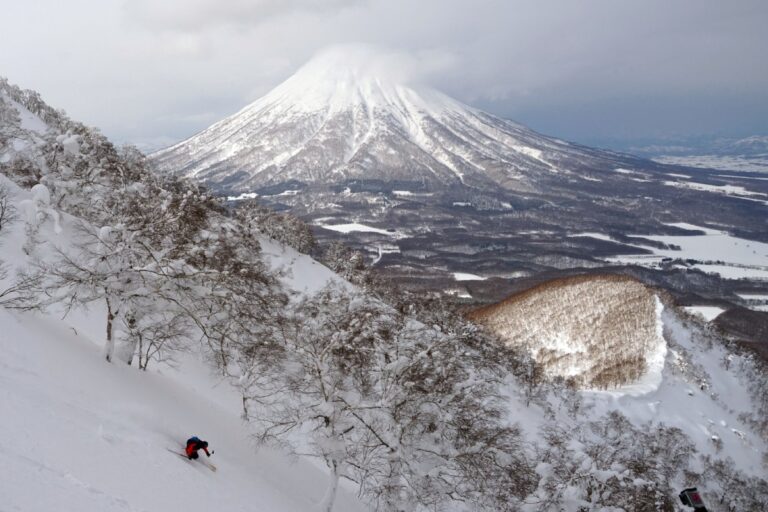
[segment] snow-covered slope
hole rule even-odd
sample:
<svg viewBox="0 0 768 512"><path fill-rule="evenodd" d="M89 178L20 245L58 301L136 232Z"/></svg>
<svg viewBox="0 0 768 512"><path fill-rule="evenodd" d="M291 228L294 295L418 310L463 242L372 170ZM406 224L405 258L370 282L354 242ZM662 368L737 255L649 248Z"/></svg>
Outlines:
<svg viewBox="0 0 768 512"><path fill-rule="evenodd" d="M4 412L0 427L2 464L0 468L0 492L3 510L46 511L207 511L216 510L239 511L263 510L288 512L313 509L321 501L328 480L324 470L306 460L293 461L285 455L266 449L256 451L237 413L237 397L212 387L216 384L204 371L191 378L189 363L181 374L166 369L144 375L134 368L104 364L101 347L83 333L88 325L71 325L56 318L28 314L14 315L0 308L0 349L4 355L0 364L0 407ZM219 468L215 474L197 462L189 462L167 451L169 447L181 452L181 444L192 434L208 440L215 452L210 460ZM365 510L345 490L338 496L338 510Z"/></svg>
<svg viewBox="0 0 768 512"><path fill-rule="evenodd" d="M463 104L433 89L409 85L392 79L392 72L377 65L378 57L367 48L338 47L319 54L283 83L239 112L180 143L151 156L160 169L193 177L214 188L244 192L260 187L294 180L310 184L326 184L358 179L408 182L428 188L457 184L491 187L501 185L517 190L533 188L530 178L539 173L557 173L576 170L588 164L593 168L606 167L619 160L616 155L589 150L538 134L518 124L498 118Z"/></svg>
<svg viewBox="0 0 768 512"><path fill-rule="evenodd" d="M5 462L0 467L0 493L2 510L45 511L49 510L76 511L261 510L280 511L311 510L319 505L327 486L327 471L311 460L297 459L269 449L257 449L240 417L241 397L226 383L213 376L194 351L180 358L176 369L163 365L144 373L128 366L106 364L103 357L104 313L99 305L86 311L76 311L64 317L55 307L46 314L13 312L0 308L0 410L4 411L0 432L3 442L0 452ZM10 285L17 271L28 268L31 259L24 251L27 226L35 224L40 242L34 256L45 259L55 247L66 247L72 242L74 217L49 215L38 225L38 214L50 209L40 188L30 191L22 190L0 174L0 182L9 192L19 219L3 228L0 243L0 257L9 271L8 278L0 280L0 293ZM308 293L337 278L328 269L286 247L266 240L265 253L273 268L284 271L283 282ZM215 474L198 463L184 461L166 449L181 449L181 443L194 434L208 440L215 451L212 461L219 467ZM348 490L343 489L337 499L338 510L365 510Z"/></svg>
<svg viewBox="0 0 768 512"><path fill-rule="evenodd" d="M0 409L4 411L0 429L3 444L0 453L5 461L0 470L0 510L46 511L50 510L79 511L258 510L291 511L317 509L326 492L328 473L321 463L256 446L247 424L241 420L242 397L226 382L202 362L201 346L189 340L189 351L175 355L176 365L159 364L142 373L136 366L104 363L106 306L97 301L87 308L66 312L56 304L38 313L13 311L0 307ZM6 163L15 181L0 172L0 198L5 214L0 225L0 298L4 300L19 271L29 271L37 261L48 261L60 249L73 253L82 220L52 204L52 191L39 180L63 188L74 169L49 166L49 150L78 159L86 170L92 165L87 149L95 153L109 148L108 142L88 138L88 130L53 111L32 92L15 89L4 82L0 84L0 134L9 136L0 140L0 164ZM282 286L299 294L312 293L330 281L343 281L315 260L264 237L262 257L272 270L279 273ZM210 441L218 473L168 452L169 448L180 452L182 443L194 434ZM338 510L366 510L350 490L342 486L337 497ZM73 190L67 205L78 206L74 210L92 211L100 198L91 197L92 203L82 200L83 190ZM37 114L14 99L7 91L37 108ZM57 179L37 174L38 168L56 174Z"/></svg>

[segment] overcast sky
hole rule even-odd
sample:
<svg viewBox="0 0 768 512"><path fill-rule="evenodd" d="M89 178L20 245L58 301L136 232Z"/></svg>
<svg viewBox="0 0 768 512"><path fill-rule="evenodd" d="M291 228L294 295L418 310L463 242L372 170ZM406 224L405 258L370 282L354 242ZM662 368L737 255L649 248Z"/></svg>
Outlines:
<svg viewBox="0 0 768 512"><path fill-rule="evenodd" d="M613 138L632 139L709 134L733 135L768 134L768 1L762 0L216 0L21 0L3 2L0 35L0 74L19 86L40 91L47 102L68 112L72 118L100 128L112 139L156 146L177 141L240 109L286 78L317 51L333 44L366 43L413 55L429 69L422 79L467 103L523 123L541 132L581 142L596 143Z"/></svg>

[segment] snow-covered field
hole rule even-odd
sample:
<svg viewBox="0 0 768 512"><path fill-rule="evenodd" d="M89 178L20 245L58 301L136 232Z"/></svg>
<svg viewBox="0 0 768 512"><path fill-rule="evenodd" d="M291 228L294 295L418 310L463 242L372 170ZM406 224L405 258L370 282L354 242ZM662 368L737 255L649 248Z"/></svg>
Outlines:
<svg viewBox="0 0 768 512"><path fill-rule="evenodd" d="M768 301L768 294L760 294L744 293L742 294L738 294L740 297L746 300L759 300Z"/></svg>
<svg viewBox="0 0 768 512"><path fill-rule="evenodd" d="M716 273L727 279L768 279L768 244L739 238L719 230L682 223L669 224L683 229L703 231L704 235L692 234L687 236L673 235L629 235L638 238L637 244L626 245L628 254L633 246L649 250L654 254L634 255L630 254L608 257L606 261L624 264L632 264L655 267L665 258L682 259L692 259L703 262L691 266L709 273ZM577 233L569 236L576 237L587 237L621 243L607 235L596 233ZM663 249L643 244L641 238L665 243L669 248Z"/></svg>
<svg viewBox="0 0 768 512"><path fill-rule="evenodd" d="M466 281L481 280L485 280L488 278L470 273L456 272L452 274L456 281Z"/></svg>
<svg viewBox="0 0 768 512"><path fill-rule="evenodd" d="M359 232L375 233L393 237L398 235L398 233L393 231L389 231L382 229L355 222L356 223L336 224L315 224L321 227L330 230L342 233Z"/></svg>
<svg viewBox="0 0 768 512"><path fill-rule="evenodd" d="M255 193L243 193L236 196L227 196L226 200L231 201L239 201L251 199L255 199L259 197L259 194Z"/></svg>
<svg viewBox="0 0 768 512"><path fill-rule="evenodd" d="M407 197L417 196L420 197L430 197L434 194L430 192L414 192L406 190L393 190L392 192L394 196Z"/></svg>
<svg viewBox="0 0 768 512"><path fill-rule="evenodd" d="M750 309L757 311L768 311L768 294L752 293L741 293L743 294L738 294L740 298L747 302L746 306Z"/></svg>
<svg viewBox="0 0 768 512"><path fill-rule="evenodd" d="M750 157L730 156L708 155L699 155L695 156L661 156L652 159L655 161L665 164L704 168L719 169L747 172L768 172L768 158L764 157Z"/></svg>
<svg viewBox="0 0 768 512"><path fill-rule="evenodd" d="M620 243L608 235L600 233L588 232L583 233L579 233L568 235L571 237L586 237L595 239L599 240L608 241L616 243Z"/></svg>
<svg viewBox="0 0 768 512"><path fill-rule="evenodd" d="M664 185L680 188L684 188L701 191L716 193L726 195L743 199L760 201L767 205L768 202L764 200L768 197L766 194L755 192L748 190L742 186L728 185L712 185L694 182L684 181L664 181Z"/></svg>
<svg viewBox="0 0 768 512"><path fill-rule="evenodd" d="M698 314L707 321L710 321L714 319L720 314L726 310L720 307L714 306L690 306L685 308L686 310L694 314Z"/></svg>
<svg viewBox="0 0 768 512"><path fill-rule="evenodd" d="M730 265L704 264L694 266L694 267L708 273L715 273L726 279L751 279L768 280L768 269L764 268L734 266Z"/></svg>

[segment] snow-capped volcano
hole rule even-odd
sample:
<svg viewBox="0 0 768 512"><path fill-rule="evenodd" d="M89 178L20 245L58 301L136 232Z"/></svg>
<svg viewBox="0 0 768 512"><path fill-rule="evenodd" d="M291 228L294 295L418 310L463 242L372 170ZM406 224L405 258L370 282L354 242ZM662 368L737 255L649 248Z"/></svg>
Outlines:
<svg viewBox="0 0 768 512"><path fill-rule="evenodd" d="M615 164L616 155L594 151L543 136L517 124L474 109L433 89L410 85L396 77L399 73L366 50L359 48L338 48L320 54L269 93L242 110L183 142L154 154L153 158L161 170L188 175L216 188L228 191L248 191L258 187L292 181L314 184L339 183L348 180L404 181L418 184L423 188L458 184L528 190L535 187L528 178L533 174L572 171L587 165L592 168Z"/></svg>

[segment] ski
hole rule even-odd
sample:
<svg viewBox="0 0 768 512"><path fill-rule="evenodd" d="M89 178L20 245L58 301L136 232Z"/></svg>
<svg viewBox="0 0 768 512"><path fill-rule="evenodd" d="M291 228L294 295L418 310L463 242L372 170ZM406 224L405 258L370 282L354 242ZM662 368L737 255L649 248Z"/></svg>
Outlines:
<svg viewBox="0 0 768 512"><path fill-rule="evenodd" d="M209 469L214 472L217 472L217 467L213 464L200 458L196 460ZM170 452L190 462L191 462L195 459L189 459L187 455L179 452L173 449L165 448Z"/></svg>

